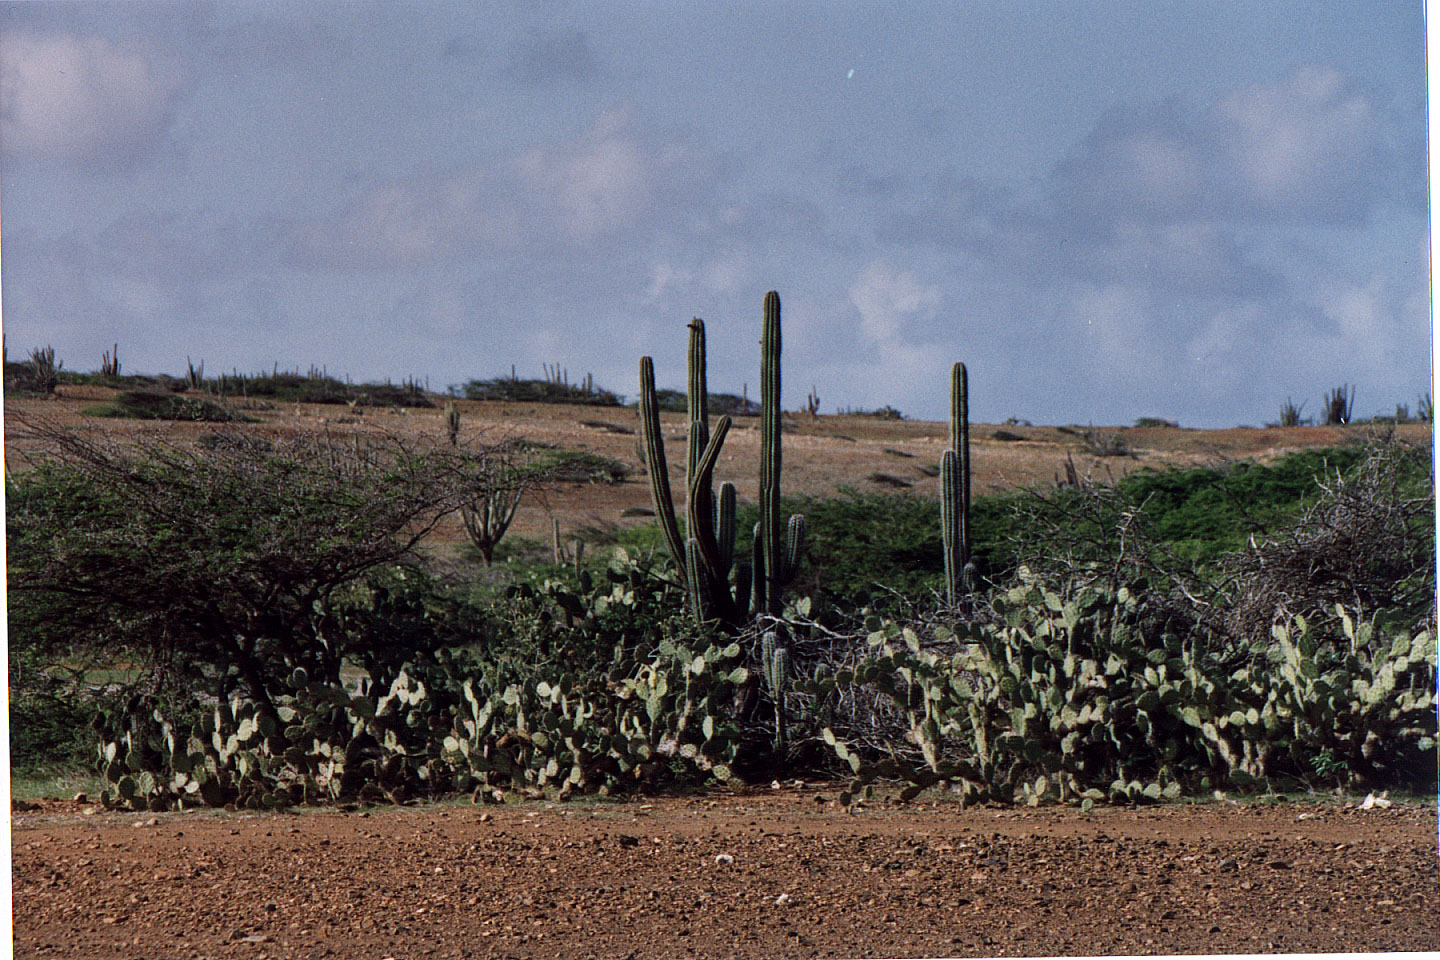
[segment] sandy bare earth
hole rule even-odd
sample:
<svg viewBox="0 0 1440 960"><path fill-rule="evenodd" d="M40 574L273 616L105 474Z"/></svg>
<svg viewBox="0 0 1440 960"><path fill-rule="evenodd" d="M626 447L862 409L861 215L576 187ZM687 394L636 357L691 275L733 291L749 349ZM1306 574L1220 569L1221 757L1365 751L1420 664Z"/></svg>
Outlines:
<svg viewBox="0 0 1440 960"><path fill-rule="evenodd" d="M251 815L207 811L157 814L94 813L86 804L56 801L12 816L15 956L84 958L689 957L897 957L1425 950L1440 946L1435 805L1362 810L1353 802L1175 805L1135 809L961 808L947 800L899 806L882 801L851 814L835 805L835 784L791 784L778 790L569 804L452 805Z"/></svg>

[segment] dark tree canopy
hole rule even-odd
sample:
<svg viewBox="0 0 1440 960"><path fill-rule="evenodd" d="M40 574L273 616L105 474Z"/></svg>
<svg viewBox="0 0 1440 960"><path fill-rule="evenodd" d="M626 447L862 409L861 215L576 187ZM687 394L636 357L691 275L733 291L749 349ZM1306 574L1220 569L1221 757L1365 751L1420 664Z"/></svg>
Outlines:
<svg viewBox="0 0 1440 960"><path fill-rule="evenodd" d="M316 678L337 680L343 659L374 660L356 645L388 643L360 622L367 615L383 620L389 607L406 601L405 575L417 576L422 558L416 548L443 518L482 496L539 478L516 468L504 448L463 451L436 444L421 449L385 434L340 440L312 432L268 441L221 429L185 445L156 434L129 442L101 439L41 421L22 423L47 452L7 478L7 531L11 642L51 650L75 644L121 651L144 658L172 683L203 684L222 694L237 687L264 704L297 666ZM394 646L439 642L443 637L395 637Z"/></svg>

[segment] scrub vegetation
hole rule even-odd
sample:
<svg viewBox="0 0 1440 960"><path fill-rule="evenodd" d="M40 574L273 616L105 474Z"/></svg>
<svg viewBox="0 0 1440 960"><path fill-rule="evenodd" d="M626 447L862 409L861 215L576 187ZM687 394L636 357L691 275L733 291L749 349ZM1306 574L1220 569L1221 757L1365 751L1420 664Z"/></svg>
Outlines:
<svg viewBox="0 0 1440 960"><path fill-rule="evenodd" d="M1105 484L1070 469L1052 485L973 497L966 368L952 371L950 432L938 464L940 504L908 493L843 490L836 496L788 495L783 490L780 300L766 295L760 365L758 502L740 503L735 481L714 480L736 417L751 414L749 398L710 406L704 323L691 322L682 475L671 480L659 412L679 401L656 389L650 358L640 360L638 437L655 520L647 527L600 526L567 541L555 522L551 551L501 544L518 498L581 483L621 483L633 469L617 460L513 439L486 444L467 434L456 406L429 441L373 432L364 440L300 431L264 440L226 422L186 441L152 433L122 438L11 417L39 447L7 475L12 770L96 769L107 807L155 811L187 806L270 808L467 795L482 803L518 794L559 798L759 782L797 773L847 779L842 801L857 803L878 783L894 783L905 800L944 786L968 802L1130 804L1233 790L1423 787L1435 781L1434 507L1429 449L1378 435L1365 444L1188 470L1139 469ZM209 380L192 367L177 401L292 400L329 384L358 404L356 389L317 373ZM473 381L463 393L524 400L533 386L568 403L619 404L619 396L547 368L545 381ZM427 537L460 518L489 571L427 552ZM385 403L431 404L412 379ZM1126 441L1091 430L1081 439L1112 456ZM110 403L151 410L131 391ZM118 349L101 375L119 382Z"/></svg>

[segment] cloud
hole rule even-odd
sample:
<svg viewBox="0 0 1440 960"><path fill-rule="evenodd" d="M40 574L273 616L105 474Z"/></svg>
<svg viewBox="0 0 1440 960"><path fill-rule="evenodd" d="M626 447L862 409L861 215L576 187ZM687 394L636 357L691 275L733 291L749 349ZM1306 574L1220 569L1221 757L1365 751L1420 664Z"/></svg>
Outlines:
<svg viewBox="0 0 1440 960"><path fill-rule="evenodd" d="M625 236L640 240L655 234L682 209L707 197L722 175L719 160L697 144L678 134L645 135L635 129L627 112L605 112L591 126L570 140L534 147L504 162L369 184L350 202L327 216L293 225L287 232L291 254L298 262L342 268L387 268L443 262L482 251L501 253L582 249L603 254L596 244Z"/></svg>
<svg viewBox="0 0 1440 960"><path fill-rule="evenodd" d="M512 162L512 169L533 200L547 208L552 218L573 239L587 240L626 223L653 200L654 176L665 163L659 152L649 152L629 131L628 117L619 113L605 113L575 142L554 147L531 149Z"/></svg>
<svg viewBox="0 0 1440 960"><path fill-rule="evenodd" d="M330 216L294 224L284 229L291 258L303 265L366 269L403 268L450 260L476 243L488 241L501 246L518 231L518 212L485 170L477 168L461 172L386 181L369 185L360 195Z"/></svg>
<svg viewBox="0 0 1440 960"><path fill-rule="evenodd" d="M1219 150L1221 171L1234 174L1241 202L1253 204L1260 212L1280 219L1331 222L1362 221L1379 196L1385 177L1379 175L1389 162L1376 110L1365 96L1350 88L1340 71L1316 65L1297 70L1276 84L1249 87L1232 93L1217 104L1209 118Z"/></svg>
<svg viewBox="0 0 1440 960"><path fill-rule="evenodd" d="M1178 100L1114 110L1102 118L1088 136L1057 166L1051 186L1051 200L1060 216L1104 224L1209 219L1254 223L1329 224L1363 222L1384 195L1401 160L1389 144L1378 109L1337 70L1319 65L1296 69L1274 82L1232 90L1204 109Z"/></svg>
<svg viewBox="0 0 1440 960"><path fill-rule="evenodd" d="M120 47L104 39L32 32L21 32L0 36L0 131L7 158L58 161L94 167L128 167L152 153L166 135L186 86L176 64L137 47Z"/></svg>
<svg viewBox="0 0 1440 960"><path fill-rule="evenodd" d="M527 86L542 86L565 80L579 81L592 79L600 74L600 62L585 31L573 28L532 28L526 32L513 53L508 72L514 78Z"/></svg>
<svg viewBox="0 0 1440 960"><path fill-rule="evenodd" d="M909 332L907 328L914 319L933 320L942 299L940 287L921 283L913 272L899 270L885 261L874 261L866 267L849 289L849 299L860 315L861 330L871 340L883 342L904 339Z"/></svg>

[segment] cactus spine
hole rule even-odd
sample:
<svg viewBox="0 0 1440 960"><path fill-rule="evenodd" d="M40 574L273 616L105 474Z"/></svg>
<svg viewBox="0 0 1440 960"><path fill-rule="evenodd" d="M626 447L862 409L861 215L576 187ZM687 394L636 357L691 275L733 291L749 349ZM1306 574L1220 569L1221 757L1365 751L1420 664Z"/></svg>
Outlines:
<svg viewBox="0 0 1440 960"><path fill-rule="evenodd" d="M971 559L970 507L971 497L971 467L969 441L967 369L963 363L955 363L952 368L951 387L951 446L941 457L941 518L947 598L951 605L958 605L968 610L970 589L974 586L975 569Z"/></svg>

